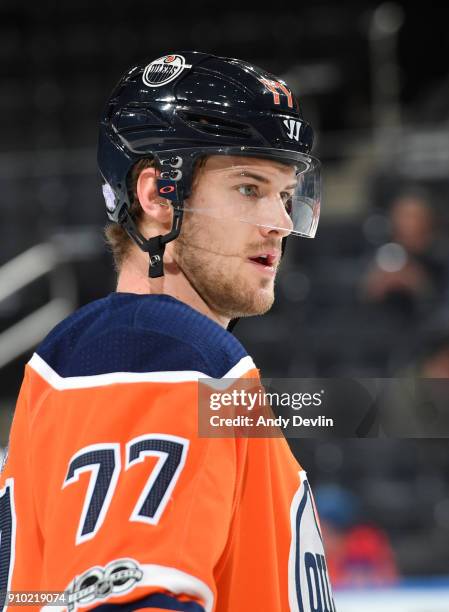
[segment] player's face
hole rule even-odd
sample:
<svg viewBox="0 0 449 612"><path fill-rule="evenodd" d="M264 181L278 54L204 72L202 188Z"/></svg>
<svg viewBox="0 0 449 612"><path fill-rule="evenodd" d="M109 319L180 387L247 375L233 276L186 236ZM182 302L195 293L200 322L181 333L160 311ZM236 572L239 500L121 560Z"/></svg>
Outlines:
<svg viewBox="0 0 449 612"><path fill-rule="evenodd" d="M293 192L296 179L294 167L263 159L225 156L210 156L200 170L194 183L192 194L187 203L180 237L173 243L176 261L191 284L211 308L219 314L231 318L265 313L272 306L274 299L274 283L280 260L282 238L289 234L292 226L286 207L289 197Z"/></svg>

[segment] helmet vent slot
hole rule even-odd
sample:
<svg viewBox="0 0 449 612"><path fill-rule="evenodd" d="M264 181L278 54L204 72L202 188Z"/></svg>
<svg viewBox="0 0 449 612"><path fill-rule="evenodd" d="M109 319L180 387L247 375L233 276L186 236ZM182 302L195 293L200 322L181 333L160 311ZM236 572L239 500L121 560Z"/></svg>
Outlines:
<svg viewBox="0 0 449 612"><path fill-rule="evenodd" d="M219 136L231 136L235 138L240 138L244 139L252 134L247 125L219 117L186 111L183 111L179 113L185 121L192 127L198 130Z"/></svg>

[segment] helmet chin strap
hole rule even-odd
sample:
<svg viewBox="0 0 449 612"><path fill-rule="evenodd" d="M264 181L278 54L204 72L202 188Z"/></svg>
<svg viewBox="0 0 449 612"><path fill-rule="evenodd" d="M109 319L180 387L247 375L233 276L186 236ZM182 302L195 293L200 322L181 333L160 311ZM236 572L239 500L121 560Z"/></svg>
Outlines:
<svg viewBox="0 0 449 612"><path fill-rule="evenodd" d="M183 188L180 181L183 175L180 169L184 163L180 156L164 157L159 160L160 170L160 176L156 181L158 194L164 201L158 203L165 207L172 205L173 213L172 227L168 234L160 235L147 239L142 234L137 227L126 206L119 218L119 222L138 247L149 254L149 266L148 277L157 278L164 276L163 260L166 244L177 238L180 232L183 218Z"/></svg>
<svg viewBox="0 0 449 612"><path fill-rule="evenodd" d="M174 214L172 228L168 234L156 236L148 239L144 237L137 227L137 226L126 208L120 221L121 225L139 248L143 251L149 253L149 269L148 276L151 278L158 278L164 275L163 264L163 257L167 243L173 240L178 236L180 231L183 211L179 208L174 207Z"/></svg>
<svg viewBox="0 0 449 612"><path fill-rule="evenodd" d="M241 317L238 317L234 319L231 319L227 327L227 331L231 332L232 333L237 323L239 322L240 318Z"/></svg>

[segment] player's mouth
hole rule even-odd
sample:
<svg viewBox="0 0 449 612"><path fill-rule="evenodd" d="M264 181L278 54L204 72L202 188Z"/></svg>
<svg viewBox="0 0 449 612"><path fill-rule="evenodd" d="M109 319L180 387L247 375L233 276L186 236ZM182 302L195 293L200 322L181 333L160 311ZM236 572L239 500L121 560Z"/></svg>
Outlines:
<svg viewBox="0 0 449 612"><path fill-rule="evenodd" d="M262 253L248 258L251 264L253 264L260 272L264 272L268 274L275 274L279 257L278 252L274 251Z"/></svg>

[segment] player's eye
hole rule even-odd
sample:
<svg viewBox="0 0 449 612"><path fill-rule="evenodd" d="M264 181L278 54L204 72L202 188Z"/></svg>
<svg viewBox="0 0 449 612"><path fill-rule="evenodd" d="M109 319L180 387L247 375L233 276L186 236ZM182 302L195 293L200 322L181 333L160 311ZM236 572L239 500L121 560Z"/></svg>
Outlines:
<svg viewBox="0 0 449 612"><path fill-rule="evenodd" d="M258 189L256 185L247 184L238 186L238 190L240 194L246 197L256 197L260 194L258 194Z"/></svg>
<svg viewBox="0 0 449 612"><path fill-rule="evenodd" d="M282 192L281 194L281 198L284 204L286 211L289 215L291 215L292 209L292 193L290 192Z"/></svg>

